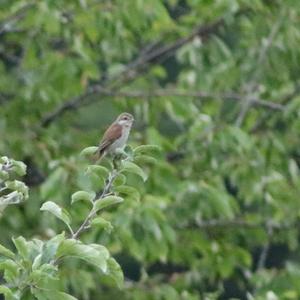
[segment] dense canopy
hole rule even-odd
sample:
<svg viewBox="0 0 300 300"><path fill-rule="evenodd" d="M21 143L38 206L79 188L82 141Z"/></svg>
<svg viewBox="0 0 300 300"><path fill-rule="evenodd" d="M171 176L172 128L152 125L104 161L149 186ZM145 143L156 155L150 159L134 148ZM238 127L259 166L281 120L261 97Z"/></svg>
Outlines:
<svg viewBox="0 0 300 300"><path fill-rule="evenodd" d="M263 0L102 0L50 1L2 0L0 4L0 146L0 178L0 244L1 292L9 299L123 299L133 300L220 299L296 300L300 298L299 226L300 222L300 67L300 2L293 0L277 1ZM95 204L99 184L95 174L104 179L111 167L108 158L99 167L92 165L84 155L91 152L90 147L80 156L81 149L97 145L105 129L124 110L133 113L135 120L127 150L130 159L123 160L114 184L114 196L107 193L105 203ZM97 211L108 205L90 229L77 236L72 235L89 213L90 205ZM16 279L22 272L16 264L14 253L18 255L29 281L18 285ZM67 259L58 264L63 256L78 257L82 260Z"/></svg>

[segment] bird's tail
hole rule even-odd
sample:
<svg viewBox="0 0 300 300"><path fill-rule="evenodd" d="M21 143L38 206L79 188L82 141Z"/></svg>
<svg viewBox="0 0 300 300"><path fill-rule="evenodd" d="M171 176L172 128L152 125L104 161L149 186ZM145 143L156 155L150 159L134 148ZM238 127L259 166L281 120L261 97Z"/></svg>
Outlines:
<svg viewBox="0 0 300 300"><path fill-rule="evenodd" d="M103 159L106 154L106 151L103 149L99 149L99 148L94 152L93 157L93 161L98 163L99 162Z"/></svg>

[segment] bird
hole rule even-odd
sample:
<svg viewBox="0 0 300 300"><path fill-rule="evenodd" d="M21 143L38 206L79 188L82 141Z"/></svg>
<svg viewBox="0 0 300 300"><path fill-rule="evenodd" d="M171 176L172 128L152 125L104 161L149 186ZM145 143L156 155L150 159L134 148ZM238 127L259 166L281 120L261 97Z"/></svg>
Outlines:
<svg viewBox="0 0 300 300"><path fill-rule="evenodd" d="M108 154L115 154L117 149L124 149L128 139L130 131L134 121L134 116L129 113L123 111L117 118L107 129L104 134L99 144L98 148L96 152L96 157L99 161Z"/></svg>

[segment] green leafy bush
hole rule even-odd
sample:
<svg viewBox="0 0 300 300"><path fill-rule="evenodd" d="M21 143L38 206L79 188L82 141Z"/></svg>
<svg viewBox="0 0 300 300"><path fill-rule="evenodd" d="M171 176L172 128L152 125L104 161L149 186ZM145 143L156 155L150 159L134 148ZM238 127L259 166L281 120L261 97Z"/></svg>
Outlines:
<svg viewBox="0 0 300 300"><path fill-rule="evenodd" d="M127 146L128 151L134 154L114 158L114 163L108 168L98 165L89 165L86 170L86 175L91 174L97 177L97 181L104 181L103 189L95 191L77 191L72 195L69 209L61 207L53 201L44 202L40 210L51 214L64 223L67 233L64 231L48 240L37 239L27 240L22 236L12 239L16 252L13 252L0 244L0 269L3 273L5 283L0 286L0 292L9 300L31 299L35 298L40 300L55 299L67 300L76 298L60 290L60 271L62 263L70 258L82 260L98 269L100 273L111 278L121 288L123 284L123 274L120 266L103 245L92 243L85 244L79 239L81 234L88 229L92 230L94 226L110 232L113 227L111 223L100 215L103 210L124 201L123 194L135 201L139 200L140 194L133 186L125 185L115 185L116 178L121 174L127 173L137 174L144 182L147 177L144 171L133 162L141 149L146 152L155 148L147 145L138 147L133 151ZM2 212L7 205L20 203L28 198L28 188L20 181L16 180L12 181L11 177L15 174L22 176L26 171L26 166L21 162L1 157L1 183L2 189L1 204ZM90 206L89 211L79 227L75 231L70 214L71 206L79 201L85 202ZM82 156L90 153L88 147L82 151Z"/></svg>
<svg viewBox="0 0 300 300"><path fill-rule="evenodd" d="M64 0L0 0L0 154L23 161L27 166L27 174L22 180L30 189L30 198L26 202L27 192L17 172L0 173L1 183L0 243L15 253L12 237L23 236L29 243L36 239L45 243L64 231L66 239L70 239L94 207L92 201L104 187L112 168L106 161L100 166L90 165L83 159L96 148L86 148L81 156L76 155L87 145L95 145L107 125L122 111L132 112L136 121L130 136L129 162L135 163L139 168L125 162L125 170L115 176L112 196L123 198L124 202L104 207L79 237L83 245L98 244L106 247L123 269L125 281L122 289L117 288L112 276L81 259L69 258L62 260L57 271L56 291L63 291L83 300L114 299L136 300L229 299L271 299L300 300L299 231L300 102L299 73L300 49L300 2L295 0L276 1L264 0L221 0L215 1L193 0L80 0L76 1ZM153 144L161 147L161 155L154 149L146 149L140 144ZM110 259L106 263L117 272L118 268ZM47 202L46 208L55 213L39 210ZM108 198L107 202L119 202L119 198Z"/></svg>

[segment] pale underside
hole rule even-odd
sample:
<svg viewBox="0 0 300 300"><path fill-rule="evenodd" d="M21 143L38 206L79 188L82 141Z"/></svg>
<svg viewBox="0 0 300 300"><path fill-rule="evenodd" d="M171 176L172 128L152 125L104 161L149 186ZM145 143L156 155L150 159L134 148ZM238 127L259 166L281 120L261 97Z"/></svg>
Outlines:
<svg viewBox="0 0 300 300"><path fill-rule="evenodd" d="M99 158L103 157L107 154L109 153L111 154L115 153L118 148L122 149L126 145L128 138L130 132L131 126L123 126L123 127L118 124L113 124L105 133L103 139L100 143L99 146L98 152ZM110 135L114 135L116 139L110 138L109 138Z"/></svg>
<svg viewBox="0 0 300 300"><path fill-rule="evenodd" d="M122 149L126 145L128 138L130 130L130 127L123 127L122 132L122 133L119 139L118 139L114 142L107 148L107 152L112 153L113 153L117 150L116 149L120 148Z"/></svg>

